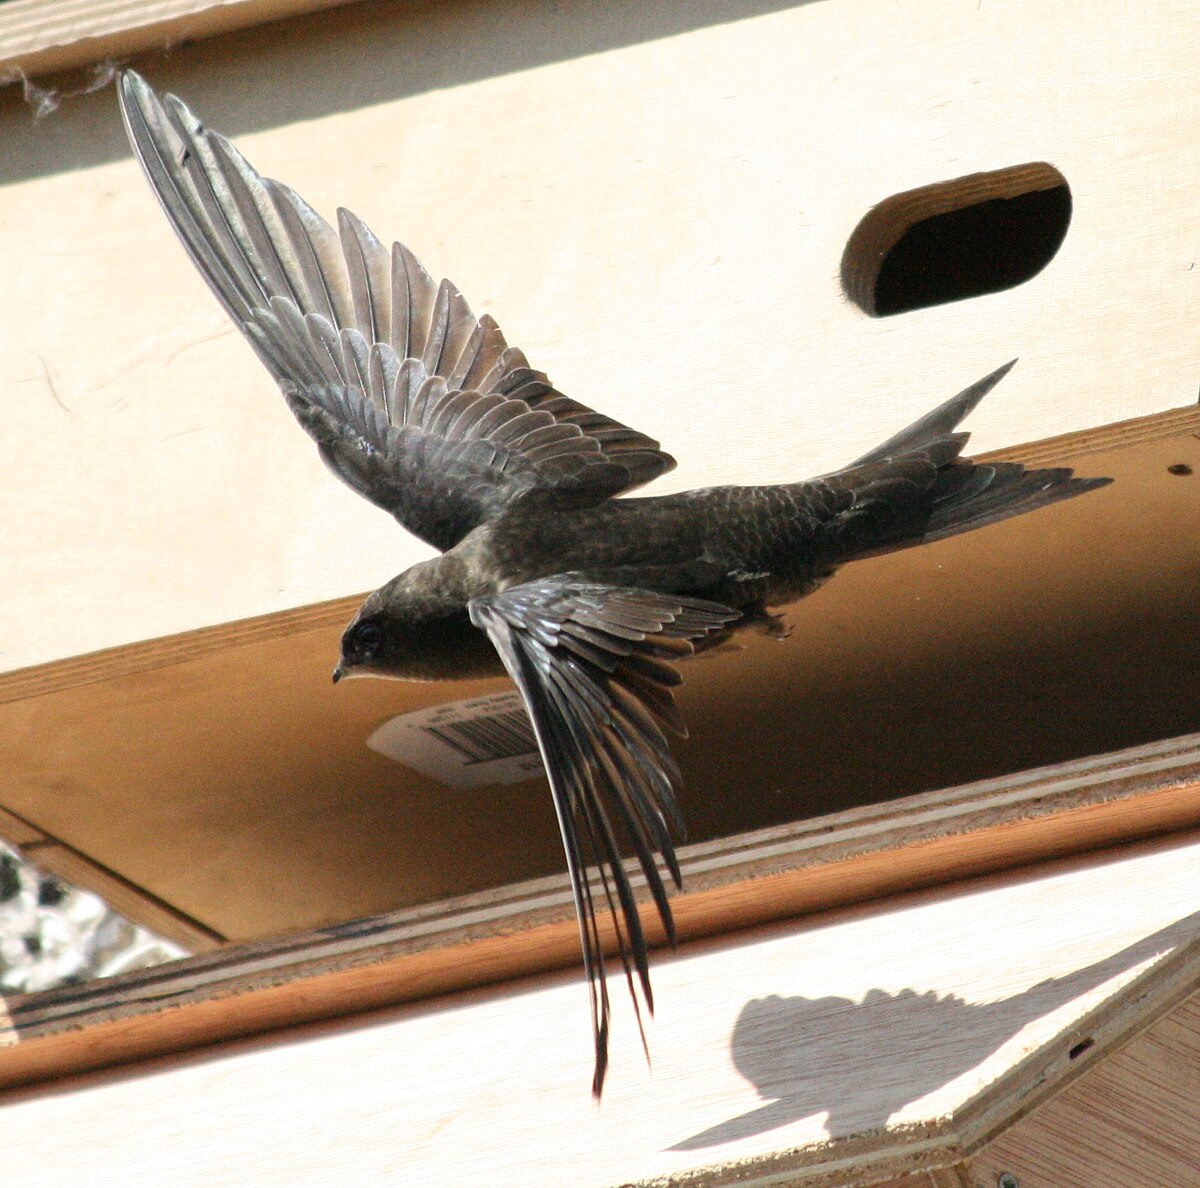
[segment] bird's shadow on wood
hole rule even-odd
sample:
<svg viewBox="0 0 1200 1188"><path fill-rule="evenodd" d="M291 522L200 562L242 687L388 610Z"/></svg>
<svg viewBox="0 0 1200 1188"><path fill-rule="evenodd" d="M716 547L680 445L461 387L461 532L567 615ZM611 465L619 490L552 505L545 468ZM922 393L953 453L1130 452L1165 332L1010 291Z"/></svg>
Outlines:
<svg viewBox="0 0 1200 1188"><path fill-rule="evenodd" d="M770 996L750 1000L741 1009L730 1045L734 1065L764 1098L764 1105L686 1138L669 1149L679 1151L709 1148L770 1131L816 1114L827 1113L826 1129L831 1139L883 1128L894 1113L975 1068L1030 1023L1136 965L1195 936L1200 929L1200 911L1154 933L1104 959L1061 977L1047 979L1014 996L994 1002L972 1003L956 995L906 988L897 993L872 988L859 1002L838 995L819 998Z"/></svg>

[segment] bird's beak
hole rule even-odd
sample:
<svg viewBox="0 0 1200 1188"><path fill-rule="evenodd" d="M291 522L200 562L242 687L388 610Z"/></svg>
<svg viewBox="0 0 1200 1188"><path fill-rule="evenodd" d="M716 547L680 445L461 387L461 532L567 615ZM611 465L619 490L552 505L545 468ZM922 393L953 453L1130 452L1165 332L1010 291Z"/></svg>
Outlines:
<svg viewBox="0 0 1200 1188"><path fill-rule="evenodd" d="M346 670L340 662L335 668L332 675L333 683L338 683L346 674Z"/></svg>

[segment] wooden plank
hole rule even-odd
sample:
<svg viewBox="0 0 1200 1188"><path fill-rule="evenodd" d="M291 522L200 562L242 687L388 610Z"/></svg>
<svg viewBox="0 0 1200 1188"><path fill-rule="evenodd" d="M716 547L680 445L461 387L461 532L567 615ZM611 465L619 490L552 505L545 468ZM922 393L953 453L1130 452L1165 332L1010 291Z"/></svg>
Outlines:
<svg viewBox="0 0 1200 1188"><path fill-rule="evenodd" d="M220 35L264 23L331 8L349 0L158 0L149 6L142 0L9 0L0 11L0 77L29 77L66 70L155 50L167 50L181 42Z"/></svg>
<svg viewBox="0 0 1200 1188"><path fill-rule="evenodd" d="M568 883L558 876L256 944L239 946L94 984L64 988L9 1002L15 1048L0 1066L0 1083L20 1083L196 1044L435 995L577 964L578 944ZM1200 820L1200 735L964 788L683 849L689 891L675 901L680 936L692 939L957 879L1196 825Z"/></svg>
<svg viewBox="0 0 1200 1188"><path fill-rule="evenodd" d="M1004 1095L1019 1113L1021 1095L1009 1093L1016 1075L1032 1093L1082 1061L1099 1061L1134 1026L1143 1027L1200 974L1200 921L1193 888L1200 833L1137 845L686 945L657 971L658 1013L649 1032L654 1069L644 1067L630 1014L620 1004L609 1089L599 1110L588 1098L589 1060L582 990L574 976L551 976L279 1033L268 1042L244 1042L7 1095L0 1117L0 1138L13 1176L37 1167L41 1182L75 1183L113 1117L137 1117L139 1142L111 1146L102 1173L116 1182L149 1182L168 1173L184 1184L221 1182L231 1169L257 1184L390 1179L460 1188L553 1182L566 1165L579 1188L625 1183L692 1185L858 1185L925 1173L940 1188L978 1134L976 1103ZM196 1015L180 1007L176 1025L185 1041ZM78 1141L45 1149L46 1133L72 1133ZM1072 1063L1067 1050L1086 1035L1096 1042ZM89 1039L105 1044L114 1033L97 1027ZM19 1042L2 1060L21 1058Z"/></svg>
<svg viewBox="0 0 1200 1188"><path fill-rule="evenodd" d="M225 652L251 643L344 626L362 601L361 594L224 624L89 653L49 664L0 673L0 704L165 668L217 652Z"/></svg>
<svg viewBox="0 0 1200 1188"><path fill-rule="evenodd" d="M115 910L158 934L194 952L209 951L225 941L220 935L181 914L165 903L42 831L37 829L17 815L0 808L0 840L19 849L23 856L40 869L58 876L74 886L84 888L98 895Z"/></svg>
<svg viewBox="0 0 1200 1188"><path fill-rule="evenodd" d="M74 886L84 888L98 895L114 910L162 937L178 944L192 952L206 952L223 944L226 938L180 913L165 903L68 847L50 839L43 839L40 844L22 846L22 851L36 866L61 878Z"/></svg>
<svg viewBox="0 0 1200 1188"><path fill-rule="evenodd" d="M1200 1165L1200 995L1194 995L1156 1022L1109 1060L1098 1065L1056 1097L1016 1123L971 1160L971 1168L982 1184L996 1183L1004 1171L1016 1177L1018 1185L1054 1184L1056 1188L1093 1188L1099 1184L1118 1184L1125 1188L1192 1188Z"/></svg>

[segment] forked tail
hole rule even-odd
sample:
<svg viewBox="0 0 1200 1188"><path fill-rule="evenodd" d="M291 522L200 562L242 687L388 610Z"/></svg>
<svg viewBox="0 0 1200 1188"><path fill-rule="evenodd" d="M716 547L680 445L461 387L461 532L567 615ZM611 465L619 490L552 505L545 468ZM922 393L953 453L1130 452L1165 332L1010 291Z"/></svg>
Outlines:
<svg viewBox="0 0 1200 1188"><path fill-rule="evenodd" d="M1015 359L974 384L823 482L850 496L851 502L835 535L838 562L862 558L970 531L1108 485L1110 478L1075 478L1070 468L1028 469L1014 462L978 462L960 457L969 435L955 430L961 421L1016 363Z"/></svg>

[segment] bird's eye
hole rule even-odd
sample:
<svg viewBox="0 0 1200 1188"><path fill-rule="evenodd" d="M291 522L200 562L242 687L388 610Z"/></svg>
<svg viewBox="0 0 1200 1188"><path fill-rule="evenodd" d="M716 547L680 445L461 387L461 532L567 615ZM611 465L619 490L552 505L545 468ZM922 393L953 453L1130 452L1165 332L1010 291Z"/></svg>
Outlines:
<svg viewBox="0 0 1200 1188"><path fill-rule="evenodd" d="M370 621L359 624L355 632L357 642L368 649L374 649L382 640L382 631L378 625Z"/></svg>

